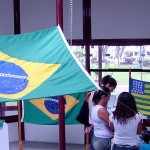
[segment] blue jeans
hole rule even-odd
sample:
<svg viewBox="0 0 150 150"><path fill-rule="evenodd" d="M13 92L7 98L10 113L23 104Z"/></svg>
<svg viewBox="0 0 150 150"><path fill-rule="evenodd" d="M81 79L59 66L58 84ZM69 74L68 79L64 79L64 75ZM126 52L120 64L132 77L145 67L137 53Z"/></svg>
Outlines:
<svg viewBox="0 0 150 150"><path fill-rule="evenodd" d="M111 139L109 138L103 138L97 137L94 135L93 134L92 144L94 148L94 150L111 150Z"/></svg>
<svg viewBox="0 0 150 150"><path fill-rule="evenodd" d="M92 142L93 137L94 133L94 129L93 128L90 134L90 150L94 150L94 148Z"/></svg>
<svg viewBox="0 0 150 150"><path fill-rule="evenodd" d="M139 148L135 146L129 146L117 145L115 143L112 150L139 150Z"/></svg>

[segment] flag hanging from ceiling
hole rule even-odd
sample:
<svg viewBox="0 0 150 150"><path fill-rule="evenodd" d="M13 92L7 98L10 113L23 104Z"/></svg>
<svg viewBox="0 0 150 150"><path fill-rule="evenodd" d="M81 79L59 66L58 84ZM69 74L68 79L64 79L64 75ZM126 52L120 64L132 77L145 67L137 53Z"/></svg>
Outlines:
<svg viewBox="0 0 150 150"><path fill-rule="evenodd" d="M16 100L25 100L56 96L65 95L73 93L77 93L94 90L99 88L92 79L76 58L69 46L59 26L52 28L30 33L14 35L4 36L0 36L0 90L0 102Z"/></svg>
<svg viewBox="0 0 150 150"><path fill-rule="evenodd" d="M23 122L35 124L43 124L47 125L49 124L54 125L58 125L59 123L59 117L58 100L58 96L54 96L56 97L44 98L31 100L27 100L23 101L24 108L22 120ZM75 124L80 124L76 120L77 115L80 110L83 103L85 97L85 93L80 93L76 94L68 95L64 96L65 100L64 106L65 110L65 123L66 125Z"/></svg>
<svg viewBox="0 0 150 150"><path fill-rule="evenodd" d="M144 115L149 116L150 116L150 82L147 82L143 81L130 78L129 81L129 86L130 84L129 89L130 93L132 93L135 98L137 105L138 111Z"/></svg>

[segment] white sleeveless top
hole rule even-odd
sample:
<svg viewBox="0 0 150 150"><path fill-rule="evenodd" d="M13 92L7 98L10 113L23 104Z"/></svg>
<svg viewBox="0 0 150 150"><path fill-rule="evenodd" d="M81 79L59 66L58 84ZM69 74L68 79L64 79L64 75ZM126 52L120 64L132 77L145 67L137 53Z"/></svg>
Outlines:
<svg viewBox="0 0 150 150"><path fill-rule="evenodd" d="M137 130L138 124L141 120L142 118L142 114L136 114L135 117L132 118L127 124L123 125L122 125L115 119L114 118L112 113L110 116L110 118L109 116L111 122L113 123L115 131L114 134L114 138L113 140L114 144L123 145L130 145L132 146L137 145Z"/></svg>
<svg viewBox="0 0 150 150"><path fill-rule="evenodd" d="M91 113L91 112L93 105L93 98L95 91L91 91L93 92L90 92L90 96L88 100L89 112L89 124L92 124Z"/></svg>
<svg viewBox="0 0 150 150"><path fill-rule="evenodd" d="M94 105L92 108L91 114L91 118L93 123L94 129L94 135L97 137L106 138L110 138L112 137L112 133L110 129L103 119L99 118L99 116L97 114L99 109L103 108L105 108L99 105Z"/></svg>

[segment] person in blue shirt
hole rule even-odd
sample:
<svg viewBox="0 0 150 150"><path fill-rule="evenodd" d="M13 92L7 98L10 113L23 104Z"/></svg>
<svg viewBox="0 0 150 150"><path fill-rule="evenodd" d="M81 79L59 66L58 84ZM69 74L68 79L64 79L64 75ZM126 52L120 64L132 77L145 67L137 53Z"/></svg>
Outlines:
<svg viewBox="0 0 150 150"><path fill-rule="evenodd" d="M144 126L142 128L142 134L139 135L137 135L138 145L140 148L140 145L144 143L142 135L143 134L145 133L149 130Z"/></svg>
<svg viewBox="0 0 150 150"><path fill-rule="evenodd" d="M149 144L150 140L150 133L148 132L144 133L143 132L142 136L144 143L142 144L141 145L139 149L140 150L150 150L150 142Z"/></svg>

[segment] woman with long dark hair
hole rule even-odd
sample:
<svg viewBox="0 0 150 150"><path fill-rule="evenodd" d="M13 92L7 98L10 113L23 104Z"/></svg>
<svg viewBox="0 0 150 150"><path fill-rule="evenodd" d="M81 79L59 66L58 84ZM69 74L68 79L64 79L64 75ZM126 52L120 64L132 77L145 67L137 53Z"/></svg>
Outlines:
<svg viewBox="0 0 150 150"><path fill-rule="evenodd" d="M136 108L136 103L134 97L131 93L127 92L122 92L118 97L117 105L115 110L110 117L110 125L114 131L114 135L113 144L114 142L113 150L138 150L137 143L138 143L137 138L137 134L141 134L142 130L142 122L141 124L142 115L138 113L137 106Z"/></svg>
<svg viewBox="0 0 150 150"><path fill-rule="evenodd" d="M94 150L110 150L111 148L111 142L112 132L110 128L109 127L109 114L106 107L108 102L110 98L111 91L106 87L102 86L104 87L101 87L101 90L95 91L93 98L93 102L94 104L91 111L91 115L92 123L94 130L94 134L92 138L92 144L94 148Z"/></svg>

